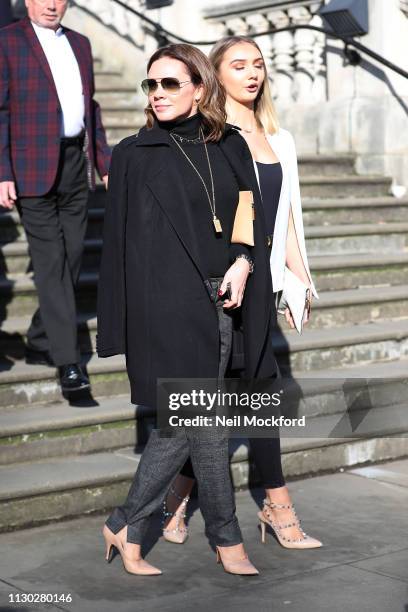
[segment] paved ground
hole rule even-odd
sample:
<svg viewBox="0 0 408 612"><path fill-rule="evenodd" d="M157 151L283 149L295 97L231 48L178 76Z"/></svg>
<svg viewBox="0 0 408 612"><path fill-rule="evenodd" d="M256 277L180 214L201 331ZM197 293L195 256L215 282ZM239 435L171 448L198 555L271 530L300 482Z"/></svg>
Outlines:
<svg viewBox="0 0 408 612"><path fill-rule="evenodd" d="M157 577L136 577L125 573L118 556L111 565L105 563L101 531L104 515L0 535L0 611L59 610L88 612L222 612L408 612L408 459L290 483L290 488L305 530L324 541L324 548L308 551L284 550L270 535L266 545L262 545L256 519L257 503L261 500L262 491L237 493L238 513L250 557L261 572L261 576L248 578L228 575L215 562L215 557L204 536L201 515L195 510L190 521L191 537L183 547L157 540L159 523L153 524L147 554L150 561L162 568L164 575ZM72 603L39 606L9 603L9 594L40 593L72 594Z"/></svg>

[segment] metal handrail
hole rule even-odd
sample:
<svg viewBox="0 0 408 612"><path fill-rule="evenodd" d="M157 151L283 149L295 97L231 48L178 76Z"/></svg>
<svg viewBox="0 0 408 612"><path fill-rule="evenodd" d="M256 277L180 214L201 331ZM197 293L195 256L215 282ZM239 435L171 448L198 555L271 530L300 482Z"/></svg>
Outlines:
<svg viewBox="0 0 408 612"><path fill-rule="evenodd" d="M280 28L273 28L260 32L255 32L250 34L251 38L284 32L305 29L316 31L324 34L327 36L344 42L346 50L351 45L363 53L374 59L386 67L404 77L408 79L408 72L388 60L351 37L343 37L331 31L321 27L305 24L295 24ZM111 0L135 15L147 23L154 28L155 34L160 42L164 42L170 39L183 43L199 46L213 45L219 40L207 41L192 41L179 36L169 31L153 20L147 17L142 13L124 3L122 0Z"/></svg>

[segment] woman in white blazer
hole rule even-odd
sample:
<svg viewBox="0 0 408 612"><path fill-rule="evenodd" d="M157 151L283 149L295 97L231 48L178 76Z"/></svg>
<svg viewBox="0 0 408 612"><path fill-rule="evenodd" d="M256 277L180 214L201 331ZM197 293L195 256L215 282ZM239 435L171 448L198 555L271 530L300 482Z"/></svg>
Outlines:
<svg viewBox="0 0 408 612"><path fill-rule="evenodd" d="M309 287L310 296L318 296L311 277L306 253L295 143L290 132L279 127L271 96L264 60L261 50L252 38L234 36L222 39L211 49L210 58L226 91L228 123L238 127L251 150L255 172L261 192L267 228L267 239L271 249L271 274L274 294L283 291L286 267ZM263 509L257 514L261 522L264 542L265 523L271 527L281 545L287 548L316 548L322 545L320 541L305 534L296 513L282 472L280 442L279 437L249 439L251 454L259 471L266 492ZM170 541L183 543L187 536L184 519L188 496L194 482L189 469L183 470L171 489L167 501L164 535ZM285 317L291 328L295 327L292 313L286 308ZM307 323L309 312L305 311L304 322Z"/></svg>

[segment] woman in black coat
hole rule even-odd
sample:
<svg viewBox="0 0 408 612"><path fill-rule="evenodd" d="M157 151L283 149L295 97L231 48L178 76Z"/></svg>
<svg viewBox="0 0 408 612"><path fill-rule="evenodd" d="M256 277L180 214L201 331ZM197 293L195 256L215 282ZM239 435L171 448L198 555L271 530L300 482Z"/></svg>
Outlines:
<svg viewBox="0 0 408 612"><path fill-rule="evenodd" d="M269 243L272 283L275 298L274 278L276 287L281 286L285 265L316 295L308 266L304 240L296 152L291 134L280 127L273 104L265 62L260 48L252 38L238 36L230 36L219 40L210 51L209 57L226 92L228 113L227 120L237 126L241 126L240 133L250 147L259 181ZM265 491L264 507L257 517L272 528L279 543L286 548L296 549L317 548L322 545L320 541L305 534L298 518L283 474L279 433L277 428L273 436L248 438L250 456L254 463ZM187 529L184 522L189 495L195 482L191 462L186 462L179 476L170 489L164 510L165 519L163 533L165 539L180 544L187 540ZM284 313L288 323L293 328L294 324L288 307ZM307 308L305 324L310 313Z"/></svg>
<svg viewBox="0 0 408 612"><path fill-rule="evenodd" d="M137 135L125 139L114 149L110 173L98 296L98 355L104 357L124 353L131 387L131 402L156 407L157 378L188 379L223 377L231 354L232 323L227 311L242 306L245 371L247 378L275 376L277 368L270 339L271 323L275 316L263 215L256 186L252 184L251 155L245 143L234 128L225 126L224 97L211 64L202 52L188 45L171 45L157 51L150 60L144 88L148 93L147 124ZM257 573L245 554L237 521L228 464L228 439L224 432L209 429L193 432L183 428L172 438L162 438L158 429L153 431L146 446L125 504L115 509L106 522L104 529L108 561L115 550L119 551L127 570L134 574L161 573L140 558L140 548L149 515L160 506L172 481L190 454L198 484L200 505L208 533L227 572L246 574ZM230 243L239 191L253 190L255 198L254 247ZM229 284L231 296L221 302L216 296L224 295Z"/></svg>

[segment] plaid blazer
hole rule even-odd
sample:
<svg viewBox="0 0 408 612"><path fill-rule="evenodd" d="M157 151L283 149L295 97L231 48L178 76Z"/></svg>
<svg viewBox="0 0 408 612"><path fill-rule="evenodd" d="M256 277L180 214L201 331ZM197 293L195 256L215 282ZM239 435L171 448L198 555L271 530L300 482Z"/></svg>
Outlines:
<svg viewBox="0 0 408 612"><path fill-rule="evenodd" d="M15 181L19 196L42 196L50 190L56 177L59 158L62 112L52 74L44 52L28 17L0 30L0 181ZM109 172L110 153L101 119L100 107L94 99L94 85L93 62L89 39L76 32L63 28L78 62L82 80L85 102L85 118L86 134L84 147L88 165L88 181L90 189L95 188L95 167L101 177Z"/></svg>

